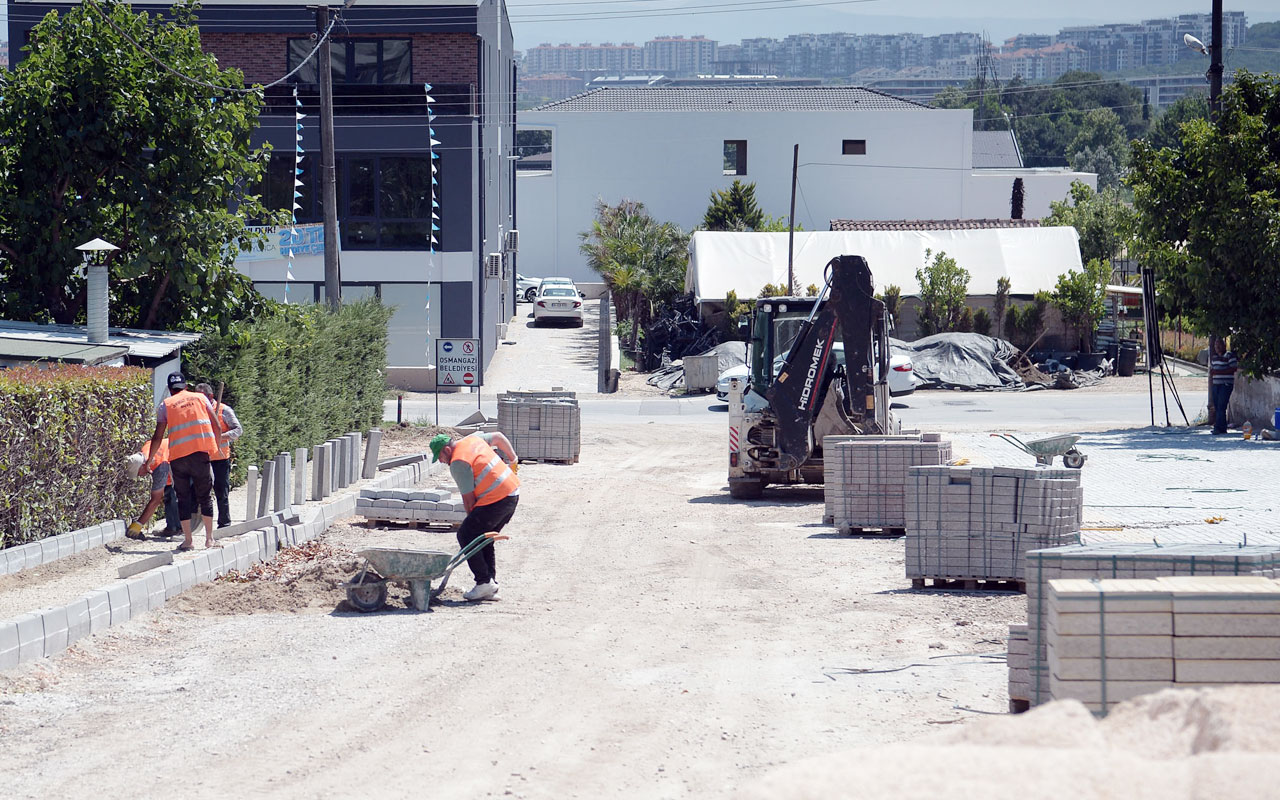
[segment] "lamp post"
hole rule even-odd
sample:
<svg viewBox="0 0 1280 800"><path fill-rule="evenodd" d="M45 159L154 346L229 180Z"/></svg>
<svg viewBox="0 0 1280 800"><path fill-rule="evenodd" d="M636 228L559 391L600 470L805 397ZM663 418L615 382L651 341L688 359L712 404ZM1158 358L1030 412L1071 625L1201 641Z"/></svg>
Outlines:
<svg viewBox="0 0 1280 800"><path fill-rule="evenodd" d="M88 341L92 343L103 343L107 341L109 312L108 270L106 263L109 253L118 250L118 247L100 238L96 238L75 248L82 252L87 278L88 299L86 312Z"/></svg>

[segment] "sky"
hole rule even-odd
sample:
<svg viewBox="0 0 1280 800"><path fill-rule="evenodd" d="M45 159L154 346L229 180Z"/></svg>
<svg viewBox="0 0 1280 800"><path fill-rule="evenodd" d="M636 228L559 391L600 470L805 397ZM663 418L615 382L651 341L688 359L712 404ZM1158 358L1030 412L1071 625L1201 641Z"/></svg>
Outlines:
<svg viewBox="0 0 1280 800"><path fill-rule="evenodd" d="M891 33L912 32L930 35L954 32L986 33L996 43L1018 33L1055 33L1064 26L1118 22L1136 22L1140 19L1210 11L1210 0L1189 3L1184 0L1018 0L594 0L507 0L517 47L523 50L543 42L643 42L658 35L705 35L722 43L736 43L743 38L762 36L781 38L794 33ZM1246 12L1250 23L1280 20L1280 3L1275 0L1227 0L1225 10ZM7 38L7 0L0 0L0 37ZM374 6L378 0L359 0Z"/></svg>

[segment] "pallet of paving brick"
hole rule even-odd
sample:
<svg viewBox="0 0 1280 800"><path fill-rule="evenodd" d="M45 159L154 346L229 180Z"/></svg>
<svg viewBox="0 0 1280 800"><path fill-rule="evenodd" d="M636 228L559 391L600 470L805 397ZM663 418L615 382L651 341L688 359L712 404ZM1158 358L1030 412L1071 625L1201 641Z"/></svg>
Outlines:
<svg viewBox="0 0 1280 800"><path fill-rule="evenodd" d="M990 582L1008 582L1021 591L1026 574L1025 555L1028 551L1078 543L1083 500L1078 471L1030 468L917 466L909 468L904 559L906 575L917 589L932 581L941 588L994 588Z"/></svg>
<svg viewBox="0 0 1280 800"><path fill-rule="evenodd" d="M1048 654L1050 698L1074 698L1101 714L1135 695L1170 687L1239 684L1280 684L1280 580L1257 576L1178 576L1149 579L1058 579L1048 582Z"/></svg>
<svg viewBox="0 0 1280 800"><path fill-rule="evenodd" d="M915 434L896 436L827 436L823 440L825 523L834 526L843 533L855 535L901 535L905 534L906 500L909 467L945 464L952 459L951 443L937 434Z"/></svg>
<svg viewBox="0 0 1280 800"><path fill-rule="evenodd" d="M423 527L454 528L461 524L466 515L461 498L447 490L437 489L422 490L402 489L363 489L357 499L356 512L372 522L390 522L414 524Z"/></svg>
<svg viewBox="0 0 1280 800"><path fill-rule="evenodd" d="M1019 713L1029 709L1029 674L1030 656L1027 625L1010 625L1007 643L1007 652L1006 656L1009 673L1008 682L1009 709L1011 713Z"/></svg>
<svg viewBox="0 0 1280 800"><path fill-rule="evenodd" d="M1167 545L1156 543L1107 542L1059 547L1027 553L1026 582L1028 632L1031 657L1029 676L1031 705L1038 705L1048 701L1050 695L1047 644L1048 611L1047 594L1049 581L1056 579L1113 579L1154 578L1174 576L1246 576L1280 578L1280 545L1240 545L1225 543L1183 543Z"/></svg>
<svg viewBox="0 0 1280 800"><path fill-rule="evenodd" d="M579 406L574 392L534 392L513 391L500 394L498 398L498 428L511 442L521 461L573 464L578 462L581 448L581 418Z"/></svg>

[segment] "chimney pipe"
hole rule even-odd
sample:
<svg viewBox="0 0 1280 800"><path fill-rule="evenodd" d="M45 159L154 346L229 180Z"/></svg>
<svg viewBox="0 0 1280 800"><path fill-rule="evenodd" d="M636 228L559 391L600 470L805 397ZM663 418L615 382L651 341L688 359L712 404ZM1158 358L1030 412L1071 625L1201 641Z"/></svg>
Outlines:
<svg viewBox="0 0 1280 800"><path fill-rule="evenodd" d="M92 343L106 343L108 336L109 303L108 282L108 269L106 265L96 265L90 264L87 269L88 296L87 315L88 341Z"/></svg>

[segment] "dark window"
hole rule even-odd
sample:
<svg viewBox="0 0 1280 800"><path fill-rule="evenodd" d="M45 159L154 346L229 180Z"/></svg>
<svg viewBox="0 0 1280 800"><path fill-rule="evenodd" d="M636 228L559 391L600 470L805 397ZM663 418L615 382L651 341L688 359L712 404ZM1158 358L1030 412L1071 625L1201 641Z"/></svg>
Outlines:
<svg viewBox="0 0 1280 800"><path fill-rule="evenodd" d="M332 80L336 84L363 84L368 85L391 84L408 84L412 82L411 41L407 39L354 39L331 41ZM315 47L311 39L289 39L288 44L288 68L292 70L311 54ZM312 58L295 74L294 81L301 84L318 84L317 58Z"/></svg>
<svg viewBox="0 0 1280 800"><path fill-rule="evenodd" d="M724 152L723 175L747 175L747 144L746 140L724 140Z"/></svg>
<svg viewBox="0 0 1280 800"><path fill-rule="evenodd" d="M336 157L336 179L338 191L338 217L343 248L353 250L427 250L431 231L431 174L429 157L425 154L382 156L339 153ZM263 190L265 204L270 208L290 210L293 200L294 159L287 155L272 156ZM323 220L322 203L316 182L319 171L316 156L308 155L303 162L296 217L299 223L314 223ZM444 158L436 160L437 167Z"/></svg>
<svg viewBox="0 0 1280 800"><path fill-rule="evenodd" d="M843 140L842 145L842 155L866 155L866 140Z"/></svg>

